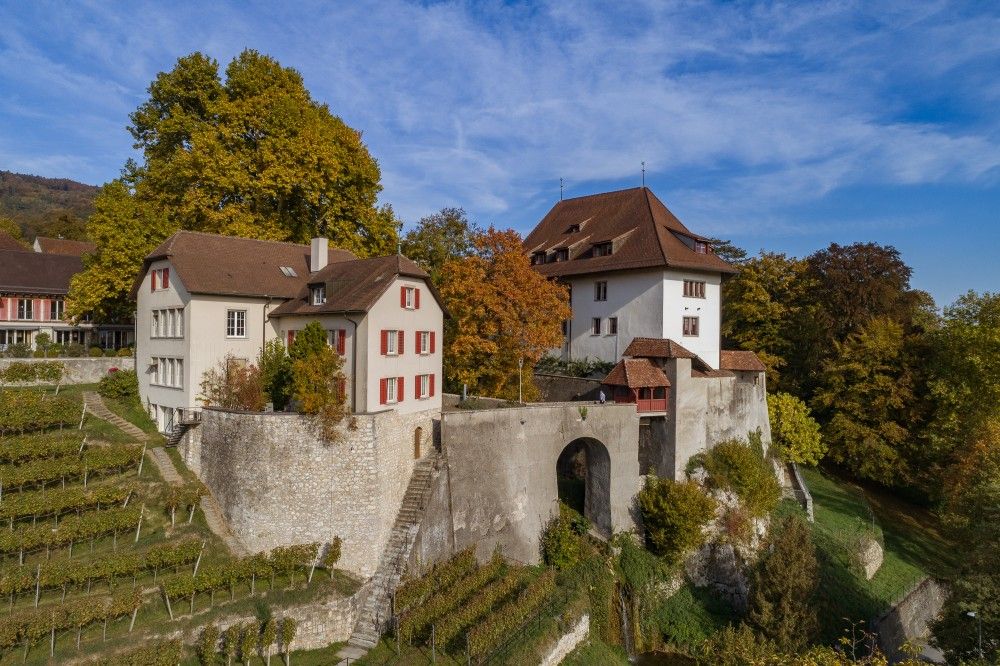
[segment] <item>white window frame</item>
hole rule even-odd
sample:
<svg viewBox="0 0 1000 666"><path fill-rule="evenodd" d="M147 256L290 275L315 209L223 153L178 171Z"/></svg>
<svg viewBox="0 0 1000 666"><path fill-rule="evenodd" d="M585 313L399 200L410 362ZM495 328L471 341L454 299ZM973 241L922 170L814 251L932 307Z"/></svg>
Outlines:
<svg viewBox="0 0 1000 666"><path fill-rule="evenodd" d="M412 310L416 309L415 302L415 296L416 288L414 287L404 286L405 294L405 309Z"/></svg>
<svg viewBox="0 0 1000 666"><path fill-rule="evenodd" d="M64 299L50 299L49 304L49 319L55 321L60 321L63 319L64 309ZM53 317L53 310L55 315Z"/></svg>
<svg viewBox="0 0 1000 666"><path fill-rule="evenodd" d="M419 337L420 343L418 353L422 355L426 355L430 354L430 339L431 333L428 331L419 331Z"/></svg>
<svg viewBox="0 0 1000 666"><path fill-rule="evenodd" d="M386 383L386 404L398 404L398 377L388 377L385 379Z"/></svg>
<svg viewBox="0 0 1000 666"><path fill-rule="evenodd" d="M311 298L311 305L321 305L326 303L326 294L325 285L312 286L310 290Z"/></svg>
<svg viewBox="0 0 1000 666"><path fill-rule="evenodd" d="M682 320L682 331L683 337L700 337L700 317L694 316L684 316ZM687 324L688 320L693 321L693 327L689 328ZM692 329L695 332L687 332Z"/></svg>
<svg viewBox="0 0 1000 666"><path fill-rule="evenodd" d="M176 308L175 311L175 324L176 322L175 337L180 338L184 338L184 308Z"/></svg>
<svg viewBox="0 0 1000 666"><path fill-rule="evenodd" d="M29 298L19 298L17 308L17 319L23 321L29 321L33 320L33 299Z"/></svg>
<svg viewBox="0 0 1000 666"><path fill-rule="evenodd" d="M150 335L151 338L159 338L160 336L159 322L160 322L160 310L151 310Z"/></svg>
<svg viewBox="0 0 1000 666"><path fill-rule="evenodd" d="M386 356L398 356L398 351L399 329L390 329L386 331ZM393 378L394 382L395 378Z"/></svg>
<svg viewBox="0 0 1000 666"><path fill-rule="evenodd" d="M233 309L228 309L226 320L226 339L247 339L247 310ZM242 326L242 332L239 331Z"/></svg>
<svg viewBox="0 0 1000 666"><path fill-rule="evenodd" d="M598 317L593 317L591 325L591 335L596 336L600 335L603 327L602 323L602 319Z"/></svg>
<svg viewBox="0 0 1000 666"><path fill-rule="evenodd" d="M430 374L423 374L418 376L419 386L420 392L419 399L428 399L430 396Z"/></svg>
<svg viewBox="0 0 1000 666"><path fill-rule="evenodd" d="M595 302L601 302L607 300L607 281L595 281Z"/></svg>

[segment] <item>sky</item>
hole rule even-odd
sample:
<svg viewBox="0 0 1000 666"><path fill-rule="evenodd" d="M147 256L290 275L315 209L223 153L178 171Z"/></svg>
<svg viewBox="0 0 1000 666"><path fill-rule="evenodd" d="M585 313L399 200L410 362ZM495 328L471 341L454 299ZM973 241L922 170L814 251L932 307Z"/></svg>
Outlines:
<svg viewBox="0 0 1000 666"><path fill-rule="evenodd" d="M0 169L100 184L114 178L134 152L126 125L156 74L195 50L226 64L244 48L254 48L301 72L312 95L358 130L383 171L381 201L390 203L408 226L445 206L463 207L474 221L528 232L559 199L562 178L567 198L640 185L645 161L645 182L693 232L732 240L753 253L763 249L802 257L833 242L872 241L894 245L914 270L913 283L945 306L967 290L1000 292L1000 4L988 2L718 2L536 3L282 2L59 2L0 0Z"/></svg>

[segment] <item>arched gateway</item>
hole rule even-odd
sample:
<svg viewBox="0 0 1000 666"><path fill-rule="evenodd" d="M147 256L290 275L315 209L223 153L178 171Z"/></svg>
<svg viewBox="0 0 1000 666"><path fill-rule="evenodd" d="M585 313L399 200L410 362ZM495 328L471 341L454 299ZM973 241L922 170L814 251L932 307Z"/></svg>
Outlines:
<svg viewBox="0 0 1000 666"><path fill-rule="evenodd" d="M610 484L611 460L607 449L599 440L589 437L583 437L571 441L561 452L556 463L557 485L559 500L585 516L592 524L597 533L607 538L612 534Z"/></svg>

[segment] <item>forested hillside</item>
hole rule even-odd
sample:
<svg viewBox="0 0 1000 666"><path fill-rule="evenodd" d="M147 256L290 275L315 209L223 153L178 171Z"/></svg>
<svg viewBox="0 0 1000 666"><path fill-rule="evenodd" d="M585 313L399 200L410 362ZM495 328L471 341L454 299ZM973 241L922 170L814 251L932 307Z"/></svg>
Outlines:
<svg viewBox="0 0 1000 666"><path fill-rule="evenodd" d="M85 240L84 220L93 211L93 202L98 190L96 186L88 185L67 179L48 178L0 170L0 218L8 218L14 221L21 230L23 237L30 241L37 235L67 238Z"/></svg>

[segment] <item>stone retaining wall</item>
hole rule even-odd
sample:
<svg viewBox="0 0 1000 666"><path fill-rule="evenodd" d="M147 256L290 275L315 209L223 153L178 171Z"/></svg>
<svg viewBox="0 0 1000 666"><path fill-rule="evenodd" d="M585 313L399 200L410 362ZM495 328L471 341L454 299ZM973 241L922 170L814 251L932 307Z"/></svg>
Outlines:
<svg viewBox="0 0 1000 666"><path fill-rule="evenodd" d="M930 632L930 625L940 612L947 595L947 590L931 578L926 578L916 586L897 604L889 611L873 622L878 639L879 646L893 664L904 656L901 649L906 643L921 645L926 645Z"/></svg>
<svg viewBox="0 0 1000 666"><path fill-rule="evenodd" d="M556 666L562 662L576 647L586 640L589 634L590 622L589 615L583 615L573 629L569 632L561 637L541 662L539 666Z"/></svg>
<svg viewBox="0 0 1000 666"><path fill-rule="evenodd" d="M533 379L541 394L540 402L591 401L598 400L601 384L599 379L582 378L563 375L536 372Z"/></svg>
<svg viewBox="0 0 1000 666"><path fill-rule="evenodd" d="M64 385L91 384L99 382L108 372L112 368L117 368L123 370L134 370L134 357L101 357L97 358L83 357L77 358L19 359L0 359L0 371L4 370L12 364L17 363L32 363L55 362L61 363L64 369L61 383ZM17 386L30 386L48 384L48 382L27 382L15 384Z"/></svg>

